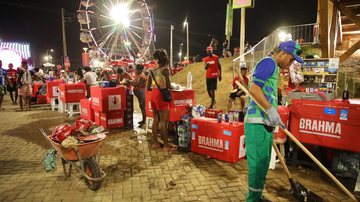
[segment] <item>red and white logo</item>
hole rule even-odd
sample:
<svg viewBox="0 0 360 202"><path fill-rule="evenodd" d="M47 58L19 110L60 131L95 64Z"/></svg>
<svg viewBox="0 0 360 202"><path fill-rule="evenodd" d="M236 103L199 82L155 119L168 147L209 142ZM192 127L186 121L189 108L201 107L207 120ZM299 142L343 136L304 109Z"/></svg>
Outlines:
<svg viewBox="0 0 360 202"><path fill-rule="evenodd" d="M341 123L332 122L320 120L314 120L302 118L300 118L299 127L299 131L303 133L321 136L323 136L340 139L341 137Z"/></svg>
<svg viewBox="0 0 360 202"><path fill-rule="evenodd" d="M108 102L109 106L109 110L120 110L121 108L121 95L109 95L108 100L109 104Z"/></svg>
<svg viewBox="0 0 360 202"><path fill-rule="evenodd" d="M198 146L201 148L203 148L220 152L223 152L224 148L224 144L222 139L212 138L213 137L198 136Z"/></svg>

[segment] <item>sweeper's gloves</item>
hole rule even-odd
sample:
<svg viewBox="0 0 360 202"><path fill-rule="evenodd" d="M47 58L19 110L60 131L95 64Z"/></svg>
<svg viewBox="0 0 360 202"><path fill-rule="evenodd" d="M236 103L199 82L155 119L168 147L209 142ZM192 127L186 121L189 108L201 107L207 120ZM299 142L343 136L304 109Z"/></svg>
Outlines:
<svg viewBox="0 0 360 202"><path fill-rule="evenodd" d="M279 125L283 128L285 128L285 124L282 121L276 109L272 106L271 108L267 110L267 115L268 113L269 120L267 124L268 124L274 127L278 125Z"/></svg>

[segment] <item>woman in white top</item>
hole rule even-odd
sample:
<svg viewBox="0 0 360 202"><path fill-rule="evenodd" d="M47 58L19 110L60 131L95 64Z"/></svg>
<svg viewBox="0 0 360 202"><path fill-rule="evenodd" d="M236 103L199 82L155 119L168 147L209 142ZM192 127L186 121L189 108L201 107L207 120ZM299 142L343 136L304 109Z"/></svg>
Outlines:
<svg viewBox="0 0 360 202"><path fill-rule="evenodd" d="M92 72L90 67L85 67L84 82L86 85L87 94L87 98L90 98L91 96L90 90L90 86L92 86L96 85L97 81L97 76L95 72Z"/></svg>

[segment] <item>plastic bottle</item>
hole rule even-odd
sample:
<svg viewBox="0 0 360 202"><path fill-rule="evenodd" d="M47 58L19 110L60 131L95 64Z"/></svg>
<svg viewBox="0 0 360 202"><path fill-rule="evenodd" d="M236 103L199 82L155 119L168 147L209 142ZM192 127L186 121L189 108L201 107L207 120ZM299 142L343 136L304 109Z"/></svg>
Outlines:
<svg viewBox="0 0 360 202"><path fill-rule="evenodd" d="M187 77L187 89L192 89L192 76L191 72L188 72Z"/></svg>

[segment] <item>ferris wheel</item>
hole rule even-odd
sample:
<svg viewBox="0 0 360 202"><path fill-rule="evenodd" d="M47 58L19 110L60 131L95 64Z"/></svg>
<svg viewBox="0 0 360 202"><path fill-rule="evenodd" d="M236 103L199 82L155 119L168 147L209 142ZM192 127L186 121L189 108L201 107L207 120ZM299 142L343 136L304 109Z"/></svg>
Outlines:
<svg viewBox="0 0 360 202"><path fill-rule="evenodd" d="M129 58L134 60L137 58L147 59L145 58L150 55L150 49L153 43L154 28L152 16L148 6L144 0L81 0L80 3L77 17L80 25L80 40L88 46L91 60L106 62L123 58Z"/></svg>

